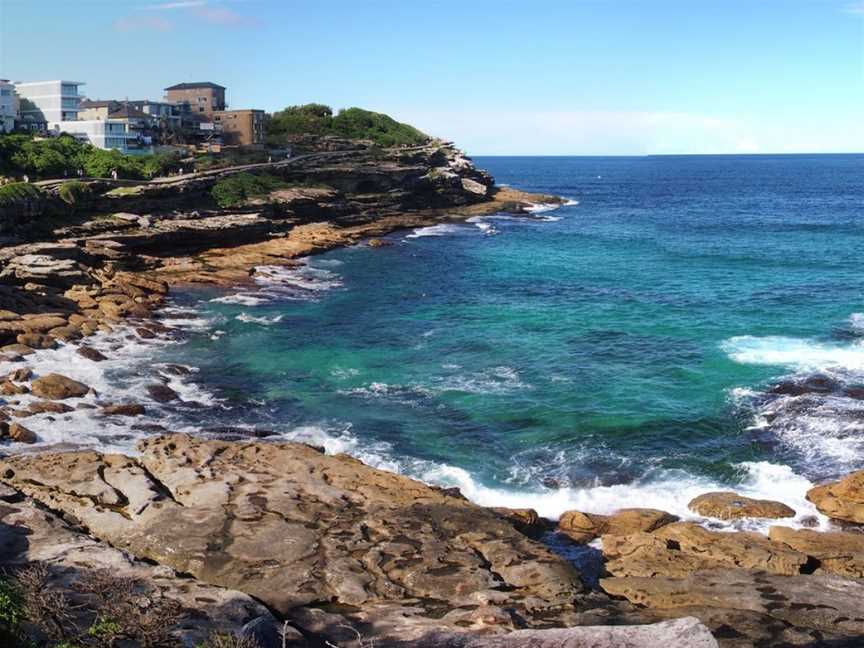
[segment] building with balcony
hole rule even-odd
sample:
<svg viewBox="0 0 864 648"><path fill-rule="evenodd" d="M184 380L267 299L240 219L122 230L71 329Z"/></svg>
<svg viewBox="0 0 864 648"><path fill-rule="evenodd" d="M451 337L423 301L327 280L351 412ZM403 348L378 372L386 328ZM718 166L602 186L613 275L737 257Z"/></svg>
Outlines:
<svg viewBox="0 0 864 648"><path fill-rule="evenodd" d="M178 84L165 88L165 98L167 102L175 104L188 104L193 114L201 114L211 117L214 111L224 111L226 107L225 98L225 87L211 82L191 82Z"/></svg>
<svg viewBox="0 0 864 648"><path fill-rule="evenodd" d="M18 115L18 100L15 91L14 85L9 81L4 79L0 79L0 133L7 133L13 131Z"/></svg>
<svg viewBox="0 0 864 648"><path fill-rule="evenodd" d="M213 122L222 126L222 141L224 145L235 146L250 146L264 144L264 111L255 109L241 109L243 110L220 111L213 112Z"/></svg>
<svg viewBox="0 0 864 648"><path fill-rule="evenodd" d="M23 126L32 130L43 130L48 124L78 119L79 104L82 98L78 91L83 82L58 80L52 81L15 83L15 90L19 98L19 117Z"/></svg>
<svg viewBox="0 0 864 648"><path fill-rule="evenodd" d="M47 129L52 135L69 134L81 141L102 149L113 149L125 153L130 152L138 138L137 134L130 132L127 123L121 120L105 119L91 119L89 120L71 120L55 122L48 122Z"/></svg>

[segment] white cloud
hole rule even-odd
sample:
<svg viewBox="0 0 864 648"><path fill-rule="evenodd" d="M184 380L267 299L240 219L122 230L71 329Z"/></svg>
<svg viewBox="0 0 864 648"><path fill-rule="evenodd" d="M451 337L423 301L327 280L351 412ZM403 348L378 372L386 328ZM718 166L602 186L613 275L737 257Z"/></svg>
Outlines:
<svg viewBox="0 0 864 648"><path fill-rule="evenodd" d="M220 25L247 26L257 25L258 21L251 17L239 14L230 9L223 7L200 6L193 9L192 12L195 16L208 23Z"/></svg>

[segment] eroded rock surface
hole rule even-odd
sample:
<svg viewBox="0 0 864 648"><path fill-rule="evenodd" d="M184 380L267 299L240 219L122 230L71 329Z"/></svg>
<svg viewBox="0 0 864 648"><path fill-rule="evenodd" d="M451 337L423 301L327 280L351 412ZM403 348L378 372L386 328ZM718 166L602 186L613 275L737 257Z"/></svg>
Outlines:
<svg viewBox="0 0 864 648"><path fill-rule="evenodd" d="M606 569L615 576L649 577L656 576L685 576L697 571L725 567L737 567L765 571L777 574L795 575L808 570L808 556L783 543L774 542L759 533L739 532L735 533L710 531L694 523L680 522L665 526L652 533L638 533L625 536L603 536L603 552L607 559Z"/></svg>
<svg viewBox="0 0 864 648"><path fill-rule="evenodd" d="M347 456L326 456L311 447L290 443L233 443L199 440L179 434L142 441L140 459L89 452L9 457L0 462L0 479L83 524L93 535L142 558L151 559L209 583L246 592L288 616L323 605L357 606L356 620L374 633L405 638L406 626L416 633L437 627L511 629L525 625L561 625L586 613L584 607L607 607L591 619L619 622L627 613L587 592L573 566L520 533L497 513L399 475L375 470Z"/></svg>
<svg viewBox="0 0 864 648"><path fill-rule="evenodd" d="M602 535L626 535L638 532L650 532L679 520L676 516L660 510L643 508L631 508L620 510L611 515L604 515L585 513L578 511L567 511L559 518L559 529L576 542L588 542Z"/></svg>
<svg viewBox="0 0 864 648"><path fill-rule="evenodd" d="M864 597L864 582L825 575L783 576L739 569L720 569L696 572L683 578L662 577L621 577L601 579L601 586L608 593L626 598L633 603L650 607L652 612L674 616L691 615L698 617L711 628L724 647L808 645L813 646L853 646L864 637L864 613L860 604Z"/></svg>
<svg viewBox="0 0 864 648"><path fill-rule="evenodd" d="M246 594L181 577L167 566L155 566L136 560L126 553L99 542L72 527L57 516L17 496L15 492L4 486L0 503L0 569L9 572L35 565L46 566L49 574L48 589L61 593L77 606L85 602L75 584L85 577L104 569L114 577L141 582L152 590L151 597L164 597L178 602L185 611L173 631L179 645L195 645L201 642L213 631L239 633L246 623L258 619L276 625L276 621L266 608Z"/></svg>
<svg viewBox="0 0 864 648"><path fill-rule="evenodd" d="M864 524L864 470L848 474L847 476L840 480L815 487L807 492L807 499L814 503L821 512L833 518L860 524Z"/></svg>
<svg viewBox="0 0 864 648"><path fill-rule="evenodd" d="M786 527L776 526L770 528L769 537L773 541L782 543L815 559L819 562L818 570L829 572L849 577L864 578L864 533L832 532L819 532L808 529L794 529Z"/></svg>

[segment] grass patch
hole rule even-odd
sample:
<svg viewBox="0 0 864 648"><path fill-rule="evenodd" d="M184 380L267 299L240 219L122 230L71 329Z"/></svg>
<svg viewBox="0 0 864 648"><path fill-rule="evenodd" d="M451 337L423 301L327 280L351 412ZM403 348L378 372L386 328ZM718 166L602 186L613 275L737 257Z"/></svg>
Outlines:
<svg viewBox="0 0 864 648"><path fill-rule="evenodd" d="M35 200L44 196L43 190L39 187L30 183L19 182L8 184L0 187L0 205L10 204L27 200Z"/></svg>

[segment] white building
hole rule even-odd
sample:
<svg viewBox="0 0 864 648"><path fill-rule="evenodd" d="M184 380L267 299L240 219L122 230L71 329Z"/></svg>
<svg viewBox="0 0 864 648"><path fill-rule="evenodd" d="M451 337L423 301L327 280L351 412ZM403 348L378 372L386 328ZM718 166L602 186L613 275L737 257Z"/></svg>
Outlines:
<svg viewBox="0 0 864 648"><path fill-rule="evenodd" d="M80 101L82 97L77 90L84 82L56 80L54 81L15 83L15 89L18 95L20 104L19 108L21 121L32 128L37 128L41 125L76 120L78 114Z"/></svg>
<svg viewBox="0 0 864 648"><path fill-rule="evenodd" d="M124 153L129 152L129 139L136 139L136 135L129 132L126 122L120 120L102 119L94 120L80 120L49 122L47 126L48 130L57 135L64 133L71 135L98 148L105 149L115 149Z"/></svg>
<svg viewBox="0 0 864 648"><path fill-rule="evenodd" d="M6 79L0 79L0 133L7 133L13 130L15 126L15 122L18 115L18 101L13 84Z"/></svg>

